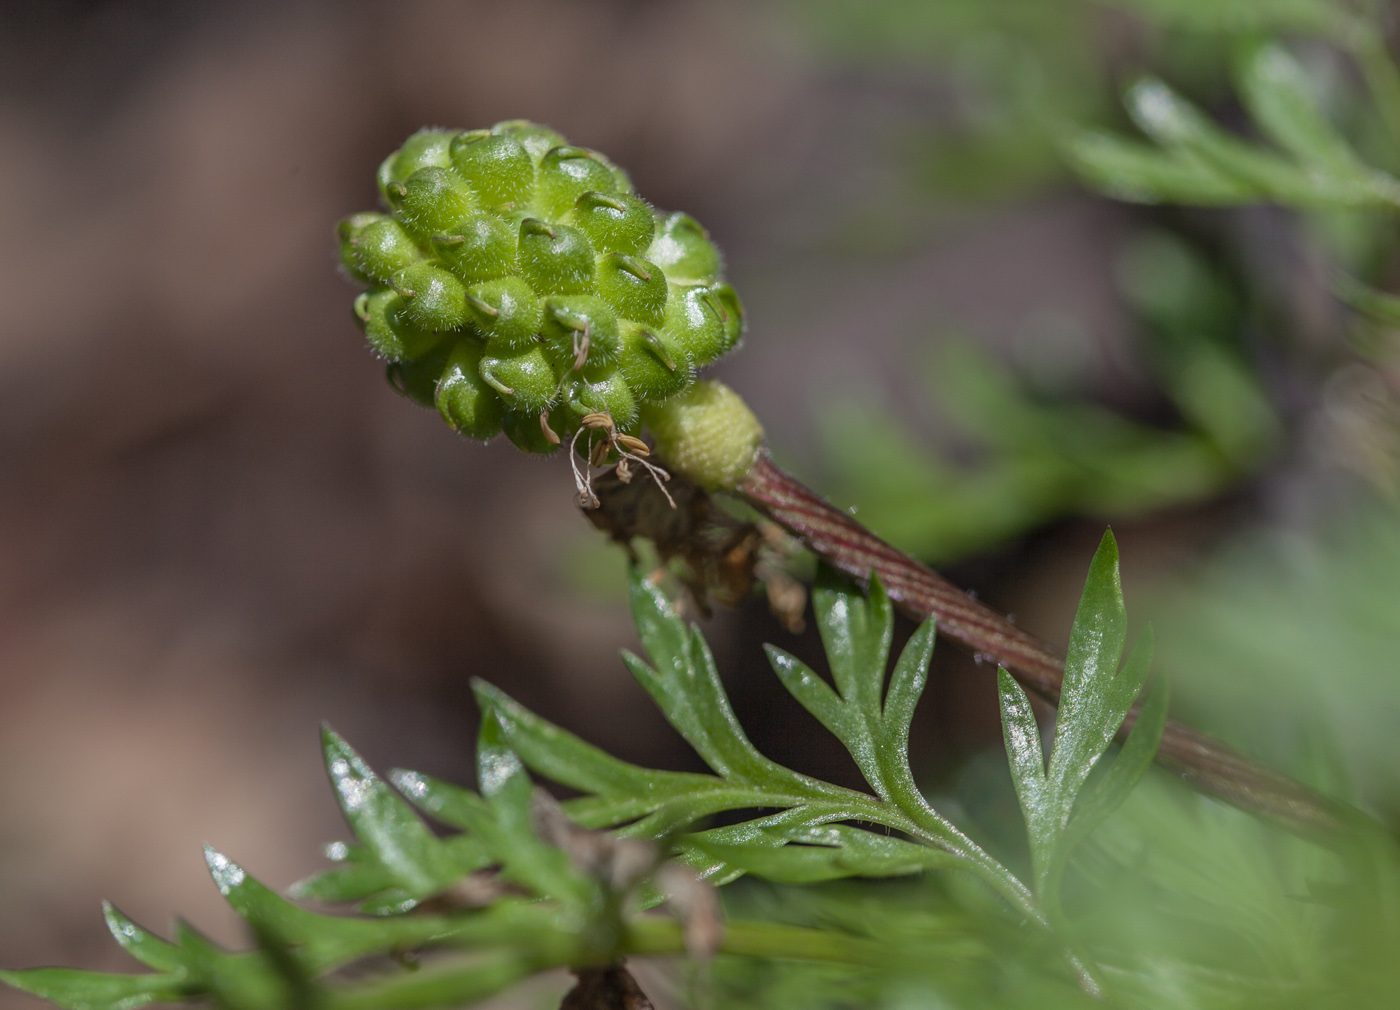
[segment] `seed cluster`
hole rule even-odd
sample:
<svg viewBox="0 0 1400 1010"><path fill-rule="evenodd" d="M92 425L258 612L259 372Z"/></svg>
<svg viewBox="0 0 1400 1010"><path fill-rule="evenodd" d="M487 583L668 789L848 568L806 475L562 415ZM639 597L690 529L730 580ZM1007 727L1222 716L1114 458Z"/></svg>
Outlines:
<svg viewBox="0 0 1400 1010"><path fill-rule="evenodd" d="M732 288L721 280L719 253L697 221L682 213L661 214L636 195L626 174L597 151L568 145L554 130L518 119L467 133L427 129L417 132L381 164L377 182L390 213L361 212L340 222L341 259L348 273L371 286L355 300L354 314L397 389L426 406L435 406L452 427L472 438L489 439L502 430L515 445L529 452L552 452L591 415L607 415L619 434L636 431L640 404L658 404L693 385L696 368L711 363L736 345L743 329L742 308Z"/></svg>

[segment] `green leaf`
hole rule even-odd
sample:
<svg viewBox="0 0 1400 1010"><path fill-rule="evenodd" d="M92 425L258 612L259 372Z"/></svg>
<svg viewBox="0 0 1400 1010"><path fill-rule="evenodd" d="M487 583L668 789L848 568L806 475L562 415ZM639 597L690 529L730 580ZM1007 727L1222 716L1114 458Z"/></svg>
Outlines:
<svg viewBox="0 0 1400 1010"><path fill-rule="evenodd" d="M849 578L823 565L811 595L819 631L833 679L843 700L872 723L880 717L882 689L893 635L893 608L877 577L872 577L866 596L854 591Z"/></svg>
<svg viewBox="0 0 1400 1010"><path fill-rule="evenodd" d="M872 742L860 713L856 712L809 666L777 646L765 644L764 648L771 667L790 694L829 731L850 748L868 781L871 776L865 765L874 767Z"/></svg>
<svg viewBox="0 0 1400 1010"><path fill-rule="evenodd" d="M885 699L878 743L882 755L886 758L901 761L906 771L910 731L915 710L926 686L936 640L936 620L931 617L921 625L910 638L900 655L891 674Z"/></svg>
<svg viewBox="0 0 1400 1010"><path fill-rule="evenodd" d="M771 833L772 844L738 844L700 835L687 837L686 845L714 860L752 875L778 883L806 884L852 877L885 877L907 875L931 869L959 868L965 865L963 860L940 850L901 839L843 825L824 825Z"/></svg>
<svg viewBox="0 0 1400 1010"><path fill-rule="evenodd" d="M1126 617L1119 574L1117 545L1111 531L1106 532L1093 558L1071 632L1055 726L1055 737L1047 774L1048 800L1056 806L1057 831L1067 818L1074 796L1116 731L1131 699L1119 709L1122 696L1129 688L1134 697L1141 684L1141 679L1115 691L1113 682L1122 653L1126 631Z"/></svg>
<svg viewBox="0 0 1400 1010"><path fill-rule="evenodd" d="M177 920L174 931L176 945L180 948L192 988L213 996L216 1002L233 1010L260 1010L265 1007L285 1005L298 983L279 969L279 960L262 951L231 953L221 948L183 920Z"/></svg>
<svg viewBox="0 0 1400 1010"><path fill-rule="evenodd" d="M0 970L0 979L14 987L39 997L67 1010L128 1010L153 1002L176 1002L184 999L189 993L179 976L164 974L126 975L94 972L63 968L39 968L26 970Z"/></svg>
<svg viewBox="0 0 1400 1010"><path fill-rule="evenodd" d="M1014 786L1031 835L1032 853L1046 851L1053 838L1049 837L1050 823L1046 816L1048 805L1045 761L1038 725L1025 691L1004 668L998 668L998 688L1005 746L1010 764Z"/></svg>
<svg viewBox="0 0 1400 1010"><path fill-rule="evenodd" d="M762 756L747 738L731 708L708 647L698 629L688 629L660 588L634 569L629 580L633 620L653 666L624 651L623 658L631 673L653 698L673 726L717 774L732 781L802 790L811 786L813 781L800 777Z"/></svg>
<svg viewBox="0 0 1400 1010"><path fill-rule="evenodd" d="M502 866L504 876L545 896L582 904L592 900L596 889L592 882L573 869L565 852L541 840L534 831L531 813L535 787L518 755L509 747L494 714L484 712L478 740L478 777L487 815L477 817L472 832Z"/></svg>
<svg viewBox="0 0 1400 1010"><path fill-rule="evenodd" d="M1067 859L1071 851L1100 825L1124 802L1150 766L1156 753L1168 715L1169 699L1169 686L1167 678L1159 674L1146 696L1133 726L1122 748L1104 775L1086 791L1080 794L1071 819L1059 843L1058 860Z"/></svg>
<svg viewBox="0 0 1400 1010"><path fill-rule="evenodd" d="M1141 130L1166 148L1179 147L1198 156L1218 170L1250 188L1253 199L1270 197L1302 201L1311 194L1310 180L1295 166L1277 155L1249 144L1224 132L1191 103L1182 98L1163 82L1154 78L1143 78L1130 88L1125 97L1129 112Z"/></svg>
<svg viewBox="0 0 1400 1010"><path fill-rule="evenodd" d="M773 646L767 648L770 662L785 686L849 751L869 784L881 798L889 799L891 788L876 740L883 718L883 692L893 630L893 608L877 577L872 574L867 594L861 594L847 576L822 565L811 597L835 692L804 664Z"/></svg>
<svg viewBox="0 0 1400 1010"><path fill-rule="evenodd" d="M1017 795L1027 826L1038 896L1049 910L1058 909L1060 878L1070 849L1126 797L1153 756L1165 718L1165 695L1159 693L1144 707L1140 731L1130 736L1122 769L1111 768L1092 791L1098 800L1083 799L1080 816L1087 817L1067 840L1072 815L1088 776L1117 733L1148 675L1153 647L1151 628L1146 629L1120 671L1117 666L1123 650L1126 623L1115 538L1108 530L1092 560L1071 633L1055 728L1054 742L1047 768L1036 722L1026 694L1005 669L999 669L998 677L1005 741Z"/></svg>
<svg viewBox="0 0 1400 1010"><path fill-rule="evenodd" d="M342 810L351 827L366 849L391 877L411 898L420 899L441 890L455 879L455 869L442 858L440 844L405 800L393 792L329 726L324 726L322 734L326 766Z"/></svg>
<svg viewBox="0 0 1400 1010"><path fill-rule="evenodd" d="M1100 716L1099 728L1106 741L1117 735L1129 711L1147 682L1154 652L1155 637L1152 626L1148 625L1139 637L1123 666L1108 682L1105 701Z"/></svg>
<svg viewBox="0 0 1400 1010"><path fill-rule="evenodd" d="M1266 57L1250 80L1250 94L1267 132L1294 155L1306 150L1306 167L1229 134L1158 79L1144 78L1130 88L1124 98L1135 123L1161 146L1157 150L1098 132L1083 132L1066 139L1066 154L1086 181L1113 196L1140 202L1171 202L1215 206L1270 200L1299 207L1400 206L1400 182L1360 164L1317 111L1304 115L1309 99L1278 69L1278 61Z"/></svg>
<svg viewBox="0 0 1400 1010"><path fill-rule="evenodd" d="M484 711L493 711L503 737L535 772L574 788L596 788L598 794L570 799L563 804L571 819L582 826L592 828L614 827L642 818L624 831L642 837L665 837L701 817L728 810L766 806L787 806L808 802L815 796L857 798L862 795L835 787L814 788L820 785L798 776L800 789L789 789L782 782L759 786L728 782L718 776L646 769L616 760L524 708L497 689L483 684L479 693ZM463 789L423 776L404 773L405 778L395 780L405 794L434 816L456 826L468 826L458 806L464 802Z"/></svg>
<svg viewBox="0 0 1400 1010"><path fill-rule="evenodd" d="M621 760L539 717L489 683L478 679L472 684L480 709L492 712L505 740L535 772L553 781L574 789L607 796L630 795L648 787L660 775L673 780L678 787L710 781L710 776L675 773L658 773Z"/></svg>
<svg viewBox="0 0 1400 1010"><path fill-rule="evenodd" d="M1269 150L1250 144L1224 131L1160 80L1145 78L1129 88L1126 98L1129 112L1142 130L1166 148L1184 151L1237 181L1249 191L1249 200L1266 199L1298 207L1338 207L1395 206L1400 203L1400 184L1380 173L1352 167L1340 172L1332 162L1313 162L1305 168ZM1318 146L1317 134L1324 122L1311 129L1305 124L1277 125L1288 137L1290 143ZM1285 118L1289 111L1270 109L1270 115Z"/></svg>
<svg viewBox="0 0 1400 1010"><path fill-rule="evenodd" d="M363 846L345 846L356 851L357 858L346 858L341 864L315 874L292 885L290 892L293 897L310 899L330 903L358 901L391 890L401 891L405 900L412 900L396 886L394 878Z"/></svg>
<svg viewBox="0 0 1400 1010"><path fill-rule="evenodd" d="M184 963L178 948L135 923L109 902L103 901L104 919L114 939L138 962L158 972L177 972L183 969Z"/></svg>
<svg viewBox="0 0 1400 1010"><path fill-rule="evenodd" d="M1339 175L1365 176L1369 172L1350 145L1323 115L1313 94L1312 83L1296 60L1280 44L1270 43L1251 48L1240 65L1239 91L1252 118L1269 139L1302 162L1320 167Z"/></svg>
<svg viewBox="0 0 1400 1010"><path fill-rule="evenodd" d="M423 811L443 823L469 831L491 816L489 805L476 792L412 771L397 769L390 772L390 779L397 790ZM447 843L458 842L478 848L483 858L489 861L490 857L479 840L465 834L450 838Z"/></svg>
<svg viewBox="0 0 1400 1010"><path fill-rule="evenodd" d="M1066 155L1072 166L1089 185L1116 199L1146 204L1175 203L1203 206L1229 206L1258 199L1252 187L1187 150L1159 148L1100 131L1085 130L1067 137L1063 142Z"/></svg>
<svg viewBox="0 0 1400 1010"><path fill-rule="evenodd" d="M267 888L222 854L206 846L205 858L216 885L231 907L252 926L257 934L300 949L299 955L307 970L316 971L344 964L371 953L388 949L417 947L452 933L452 925L442 918L422 916L367 919L322 915L297 907Z"/></svg>
<svg viewBox="0 0 1400 1010"><path fill-rule="evenodd" d="M893 609L877 577L872 576L867 599L847 578L823 566L813 596L819 630L839 693L803 662L776 646L765 645L770 664L788 691L848 749L872 789L883 799L892 800L900 786L913 787L907 764L908 734L915 708L925 686L936 636L933 622L923 624L903 650L887 685L885 674L893 634Z"/></svg>
<svg viewBox="0 0 1400 1010"><path fill-rule="evenodd" d="M483 707L482 727L478 739L478 773L481 795L416 772L396 770L391 777L400 791L423 810L442 822L462 828L467 832L439 843L462 875L490 865L501 865L505 877L546 896L575 901L587 901L592 893L589 883L570 868L567 855L539 839L532 826L531 807L535 787L518 755L512 749L494 705L509 698L491 688L496 697ZM531 715L531 720L549 726Z"/></svg>

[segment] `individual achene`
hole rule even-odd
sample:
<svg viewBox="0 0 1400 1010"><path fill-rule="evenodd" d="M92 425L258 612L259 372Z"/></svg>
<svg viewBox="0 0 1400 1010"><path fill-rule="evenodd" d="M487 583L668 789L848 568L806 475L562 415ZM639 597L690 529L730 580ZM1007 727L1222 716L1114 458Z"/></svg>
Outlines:
<svg viewBox="0 0 1400 1010"><path fill-rule="evenodd" d="M597 151L571 145L549 128L516 119L474 131L420 130L382 163L377 180L387 211L354 214L340 222L341 261L350 275L370 286L355 300L354 315L397 389L425 406L435 406L450 425L469 438L488 439L501 432L524 451L547 454L570 440L586 416L606 414L617 433L635 434L642 408L662 403L693 385L696 370L734 348L743 330L743 310L732 288L722 280L720 255L703 228L687 214L658 212L636 195L626 174Z"/></svg>

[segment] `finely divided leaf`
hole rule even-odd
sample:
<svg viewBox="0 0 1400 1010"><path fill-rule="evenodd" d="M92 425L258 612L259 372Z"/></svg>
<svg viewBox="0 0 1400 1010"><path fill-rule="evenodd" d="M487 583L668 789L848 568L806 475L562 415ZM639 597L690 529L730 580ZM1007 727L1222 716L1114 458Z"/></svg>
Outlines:
<svg viewBox="0 0 1400 1010"><path fill-rule="evenodd" d="M1159 685L1140 713L1139 720L1113 767L1082 797L1081 792L1093 768L1116 735L1147 677L1154 641L1148 627L1120 671L1118 667L1124 644L1126 622L1115 541L1110 530L1105 534L1090 566L1070 639L1051 755L1046 767L1038 729L1025 692L1004 669L998 671L1005 740L1017 793L1027 825L1039 898L1056 906L1060 876L1071 849L1127 796L1154 755L1166 714L1165 688ZM1079 800L1078 821L1071 830L1071 814Z"/></svg>
<svg viewBox="0 0 1400 1010"><path fill-rule="evenodd" d="M351 902L380 897L391 891L397 893L399 901L411 901L406 892L396 886L395 879L364 846L356 844L337 843L338 851L343 853L336 861L337 865L317 873L292 885L290 892L294 897L333 903Z"/></svg>
<svg viewBox="0 0 1400 1010"><path fill-rule="evenodd" d="M1119 576L1117 542L1108 530L1094 555L1071 632L1055 726L1054 746L1049 763L1047 781L1061 821L1068 816L1068 805L1123 719L1121 713L1114 722L1115 700L1112 685L1122 652L1126 633L1126 615Z"/></svg>
<svg viewBox="0 0 1400 1010"><path fill-rule="evenodd" d="M215 883L232 908L251 925L259 936L274 938L280 943L297 949L298 958L307 971L319 971L338 966L380 950L420 946L451 931L451 925L441 918L421 916L358 918L318 914L295 906L256 880L222 854L206 846L205 857Z"/></svg>
<svg viewBox="0 0 1400 1010"><path fill-rule="evenodd" d="M872 576L868 595L863 596L846 577L822 567L813 597L820 631L836 690L802 661L773 645L764 646L772 667L788 691L848 749L869 785L881 798L891 802L897 789L913 790L907 759L909 730L915 708L925 686L936 634L932 620L921 626L903 650L886 687L886 671L893 633L893 608L877 577Z"/></svg>
<svg viewBox="0 0 1400 1010"><path fill-rule="evenodd" d="M907 761L909 738L914 712L926 686L936 640L936 622L930 617L911 636L895 665L890 677L884 704L880 737L881 752L887 755L902 754Z"/></svg>
<svg viewBox="0 0 1400 1010"><path fill-rule="evenodd" d="M487 711L483 716L478 742L478 766L479 782L487 816L478 817L472 831L502 867L503 876L527 887L541 895L577 905L589 903L593 899L595 888L591 881L573 869L566 853L542 840L536 833L532 819L532 801L535 787L519 757L509 747L494 716Z"/></svg>
<svg viewBox="0 0 1400 1010"><path fill-rule="evenodd" d="M857 876L880 877L907 875L930 869L958 868L966 864L959 858L931 847L845 825L822 826L771 833L772 845L727 843L723 840L702 835L687 839L687 847L716 861L758 877L780 883L805 884Z"/></svg>
<svg viewBox="0 0 1400 1010"><path fill-rule="evenodd" d="M1038 839L1044 832L1048 807L1045 763L1038 725L1025 691L1004 668L998 668L998 686L1005 745L1017 796L1032 836L1033 852L1042 845Z"/></svg>
<svg viewBox="0 0 1400 1010"><path fill-rule="evenodd" d="M1067 155L1087 181L1113 196L1141 202L1171 202L1215 206L1269 200L1299 207L1348 207L1400 205L1400 182L1359 162L1346 143L1317 111L1286 54L1276 48L1265 48L1246 73L1246 96L1264 131L1301 163L1228 133L1160 80L1144 77L1124 95L1127 108L1139 128L1160 145L1155 149L1102 133L1083 132L1066 140Z"/></svg>
<svg viewBox="0 0 1400 1010"><path fill-rule="evenodd" d="M1323 115L1313 91L1312 83L1296 60L1276 42L1254 47L1240 64L1239 91L1253 120L1272 141L1301 161L1344 175L1365 171L1350 145Z"/></svg>
<svg viewBox="0 0 1400 1010"><path fill-rule="evenodd" d="M574 788L597 790L594 794L568 800L562 805L575 822L590 829L615 827L635 821L623 830L638 837L659 837L671 834L699 818L728 810L768 806L787 807L822 799L857 797L861 795L782 770L791 779L761 785L733 782L718 776L646 769L616 760L527 710L496 688L481 684L478 694L485 712L493 714L502 735L534 772ZM402 772L401 788L414 801L444 822L465 826L456 813L462 790L426 777Z"/></svg>
<svg viewBox="0 0 1400 1010"><path fill-rule="evenodd" d="M879 781L879 771L874 752L874 742L864 713L845 701L814 671L800 660L774 645L766 644L765 651L773 670L790 694L830 732L845 744L868 781Z"/></svg>
<svg viewBox="0 0 1400 1010"><path fill-rule="evenodd" d="M1365 194L1350 194L1329 189L1325 180L1304 173L1295 165L1275 154L1241 140L1227 133L1160 80L1147 78L1132 86L1126 96L1129 112L1142 130L1165 147L1188 151L1249 189L1254 199L1271 199L1301 204L1367 202Z"/></svg>
<svg viewBox="0 0 1400 1010"><path fill-rule="evenodd" d="M711 776L687 773L659 772L622 761L533 713L497 688L483 680L475 680L472 685L482 712L491 712L505 741L535 772L555 782L581 791L607 796L639 796L655 791L658 781L666 781L676 792L714 780Z"/></svg>
<svg viewBox="0 0 1400 1010"><path fill-rule="evenodd" d="M450 884L455 877L455 869L442 858L440 844L405 800L391 790L333 730L327 725L323 730L323 745L328 773L347 821L370 855L412 899L424 898Z"/></svg>
<svg viewBox="0 0 1400 1010"><path fill-rule="evenodd" d="M177 947L140 926L109 902L103 901L104 920L115 940L138 962L158 972L177 972L183 969L183 959Z"/></svg>
<svg viewBox="0 0 1400 1010"><path fill-rule="evenodd" d="M1057 859L1067 859L1071 851L1123 803L1151 764L1159 744L1168 714L1169 690L1167 678L1159 674L1145 698L1133 726L1122 748L1102 778L1079 796L1068 826L1060 839Z"/></svg>
<svg viewBox="0 0 1400 1010"><path fill-rule="evenodd" d="M631 673L651 695L670 722L712 769L724 778L753 784L794 783L794 775L762 756L748 740L730 706L708 647L698 629L688 628L658 586L633 569L630 590L633 618L652 666L627 651L622 656Z"/></svg>
<svg viewBox="0 0 1400 1010"><path fill-rule="evenodd" d="M1227 206L1250 201L1256 197L1251 187L1188 151L1177 148L1164 149L1099 131L1085 130L1068 137L1064 143L1066 154L1073 167L1089 185L1116 199L1140 203L1179 203L1203 206Z"/></svg>
<svg viewBox="0 0 1400 1010"><path fill-rule="evenodd" d="M824 650L837 690L845 702L872 722L880 717L884 678L893 635L893 608L877 577L872 578L867 595L854 592L847 577L823 565L812 593L812 601Z"/></svg>
<svg viewBox="0 0 1400 1010"><path fill-rule="evenodd" d="M703 836L708 844L772 850L791 841L771 834L775 828L861 820L912 834L935 855L921 855L922 865L942 865L950 859L987 876L997 888L1019 903L1025 892L1010 874L931 808L918 791L908 767L908 734L913 712L925 684L935 637L932 621L917 630L895 666L887 693L885 671L893 632L893 609L876 579L867 600L850 581L827 571L814 599L837 690L793 656L769 646L769 660L788 689L849 748L879 798L814 780L771 762L755 750L738 725L699 629L687 628L660 589L634 572L632 583L634 617L651 663L625 654L629 668L659 704L667 718L719 775L714 776L655 771L620 762L529 712L490 685L476 685L485 716L483 733L496 733L533 771L590 794L566 801L563 808L576 822L591 827L614 827L639 837L671 838L688 862L710 880L728 880L743 873L751 861L722 858L693 840ZM452 786L404 773L395 780L404 793L435 816L482 833L474 823L476 800L465 800ZM847 854L807 853L800 842L790 858L809 864L820 861L822 879L836 875L876 874L877 855L893 849L858 850L859 839L841 847ZM677 831L710 814L745 808L775 808L780 812L711 832L674 838ZM762 875L769 876L775 862L764 853ZM905 853L898 865L911 865Z"/></svg>
<svg viewBox="0 0 1400 1010"><path fill-rule="evenodd" d="M39 997L67 1010L129 1010L153 1002L176 1002L185 999L189 994L178 977L167 975L126 975L94 972L63 968L38 968L27 970L0 970L0 981Z"/></svg>

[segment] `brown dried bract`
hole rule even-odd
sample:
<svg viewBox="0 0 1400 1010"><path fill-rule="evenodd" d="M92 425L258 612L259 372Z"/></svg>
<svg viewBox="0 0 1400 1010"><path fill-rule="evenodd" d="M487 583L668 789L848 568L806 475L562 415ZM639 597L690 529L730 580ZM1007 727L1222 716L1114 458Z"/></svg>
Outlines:
<svg viewBox="0 0 1400 1010"><path fill-rule="evenodd" d="M682 559L689 573L682 579L698 612L709 617L711 601L734 608L748 596L757 581L764 586L772 612L789 632L802 632L807 589L783 570L782 559L794 549L791 539L773 522L739 520L718 506L702 487L674 473L666 490L651 481L634 481L619 467L592 480L595 507L582 509L592 523L626 548L634 563L637 559L630 542L638 536L652 540L662 560Z"/></svg>

